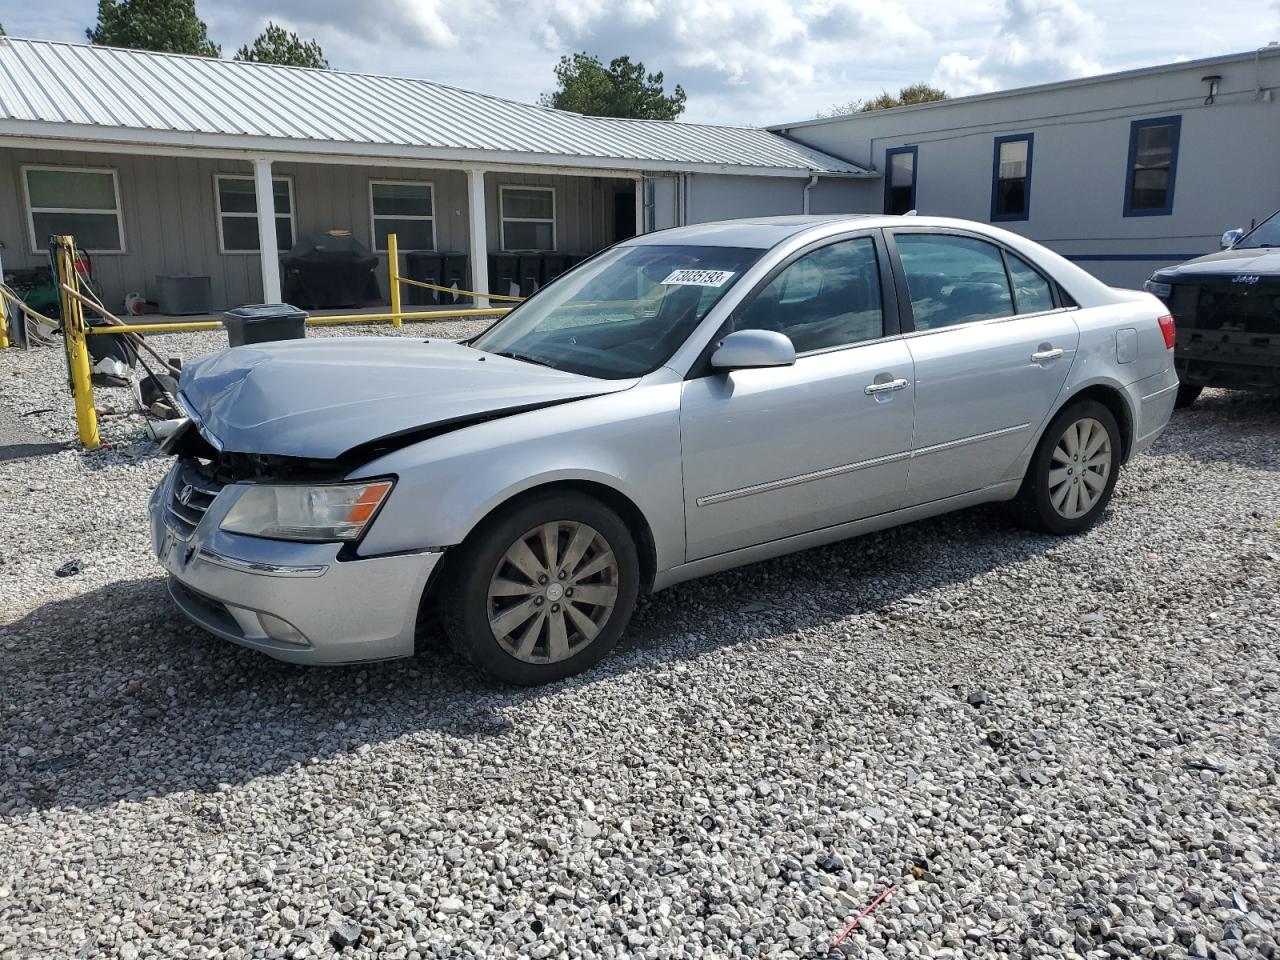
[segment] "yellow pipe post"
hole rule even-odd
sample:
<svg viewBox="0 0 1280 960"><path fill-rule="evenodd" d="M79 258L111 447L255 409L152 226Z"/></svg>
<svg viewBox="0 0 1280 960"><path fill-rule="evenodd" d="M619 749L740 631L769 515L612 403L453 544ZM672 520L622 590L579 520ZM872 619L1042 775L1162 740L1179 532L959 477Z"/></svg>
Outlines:
<svg viewBox="0 0 1280 960"><path fill-rule="evenodd" d="M398 329L402 327L401 308L401 297L397 235L393 232L387 235L388 259L388 269L390 293L390 301L393 327Z"/></svg>
<svg viewBox="0 0 1280 960"><path fill-rule="evenodd" d="M85 449L93 450L101 446L91 379L91 366L85 334L85 324L82 308L78 300L62 289L60 296L62 311L62 327L70 374L71 385L80 439ZM68 235L56 238L59 285L66 284L78 290L79 285L74 263L74 239Z"/></svg>

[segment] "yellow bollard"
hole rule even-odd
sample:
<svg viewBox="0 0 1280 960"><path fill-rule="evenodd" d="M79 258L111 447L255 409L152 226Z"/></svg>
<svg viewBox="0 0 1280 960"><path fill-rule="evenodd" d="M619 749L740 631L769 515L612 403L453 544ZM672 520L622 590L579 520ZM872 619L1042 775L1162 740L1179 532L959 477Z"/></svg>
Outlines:
<svg viewBox="0 0 1280 960"><path fill-rule="evenodd" d="M388 259L388 272L390 292L390 302L393 327L398 329L402 327L401 288L399 271L397 234L389 233L387 237Z"/></svg>
<svg viewBox="0 0 1280 960"><path fill-rule="evenodd" d="M85 449L93 450L101 447L91 380L91 366L85 334L85 323L80 302L64 291L60 294L62 313L62 324L80 440ZM78 279L74 264L74 238L65 236L56 238L59 281L78 289Z"/></svg>

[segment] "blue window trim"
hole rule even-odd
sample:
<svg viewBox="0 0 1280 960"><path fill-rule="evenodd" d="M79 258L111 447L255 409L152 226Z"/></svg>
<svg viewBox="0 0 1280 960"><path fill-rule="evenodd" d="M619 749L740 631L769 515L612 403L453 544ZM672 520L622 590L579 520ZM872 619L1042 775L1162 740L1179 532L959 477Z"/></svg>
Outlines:
<svg viewBox="0 0 1280 960"><path fill-rule="evenodd" d="M1181 115L1175 115L1134 121L1131 123L1127 164L1125 170L1124 217L1165 216L1172 214L1173 208L1180 139ZM1139 132L1143 127L1172 125L1171 155L1169 169L1169 182L1165 207L1136 209L1132 205L1132 198L1137 146Z"/></svg>
<svg viewBox="0 0 1280 960"><path fill-rule="evenodd" d="M991 196L990 223L1029 220L1031 194L1032 163L1034 144L1034 134L1027 133L1003 136L994 138ZM1025 141L1027 145L1027 161L1025 181L1025 201L1023 213L1001 214L997 212L997 204L999 177L1000 149L1003 143Z"/></svg>
<svg viewBox="0 0 1280 960"><path fill-rule="evenodd" d="M891 210L890 200L892 187L892 176L891 161L894 156L902 154L910 154L912 158L911 197L909 209L916 209L916 194L918 174L918 146L912 146L888 148L885 153L884 176L885 180L884 195L884 214L889 214Z"/></svg>

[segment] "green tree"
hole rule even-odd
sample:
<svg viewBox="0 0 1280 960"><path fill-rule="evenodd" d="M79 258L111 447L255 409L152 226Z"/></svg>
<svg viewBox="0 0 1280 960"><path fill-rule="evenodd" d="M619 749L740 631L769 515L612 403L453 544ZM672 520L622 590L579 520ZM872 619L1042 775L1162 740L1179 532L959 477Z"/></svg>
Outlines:
<svg viewBox="0 0 1280 960"><path fill-rule="evenodd" d="M234 60L268 63L282 65L328 69L329 65L317 41L303 41L296 33L288 31L272 22L268 22L267 26L251 45L241 47L234 56Z"/></svg>
<svg viewBox="0 0 1280 960"><path fill-rule="evenodd" d="M606 68L598 58L583 52L561 57L555 69L555 74L559 87L555 92L541 95L540 101L542 105L593 116L666 120L675 120L684 111L686 94L678 83L670 95L665 93L663 72L647 73L642 62L633 62L627 55L614 58Z"/></svg>
<svg viewBox="0 0 1280 960"><path fill-rule="evenodd" d="M943 90L922 82L902 87L896 96L885 91L873 99L868 101L857 99L838 104L817 113L815 117L822 119L843 116L859 112L868 112L949 99L949 95Z"/></svg>
<svg viewBox="0 0 1280 960"><path fill-rule="evenodd" d="M4 28L2 23L0 23L0 36L7 36L7 34Z"/></svg>
<svg viewBox="0 0 1280 960"><path fill-rule="evenodd" d="M94 44L136 49L214 57L221 56L220 47L209 40L206 25L196 14L194 0L98 0L98 24L92 29L86 30L86 36Z"/></svg>

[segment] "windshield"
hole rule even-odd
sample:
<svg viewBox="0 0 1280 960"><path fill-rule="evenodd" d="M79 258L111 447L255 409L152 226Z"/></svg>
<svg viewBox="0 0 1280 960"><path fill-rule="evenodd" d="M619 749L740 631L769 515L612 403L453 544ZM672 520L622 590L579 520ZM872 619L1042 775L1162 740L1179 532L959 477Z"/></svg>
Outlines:
<svg viewBox="0 0 1280 960"><path fill-rule="evenodd" d="M581 265L521 305L470 343L478 349L597 378L627 379L647 374L661 366L690 335L711 308L762 254L762 250L730 247L641 245L616 247Z"/></svg>
<svg viewBox="0 0 1280 960"><path fill-rule="evenodd" d="M1255 248L1280 246L1280 213L1274 214L1235 244L1233 248Z"/></svg>

